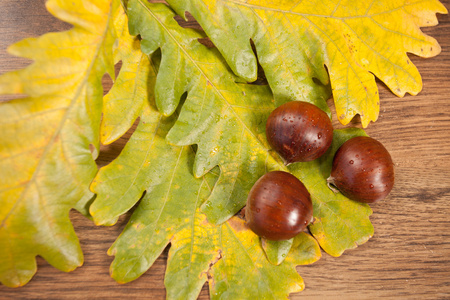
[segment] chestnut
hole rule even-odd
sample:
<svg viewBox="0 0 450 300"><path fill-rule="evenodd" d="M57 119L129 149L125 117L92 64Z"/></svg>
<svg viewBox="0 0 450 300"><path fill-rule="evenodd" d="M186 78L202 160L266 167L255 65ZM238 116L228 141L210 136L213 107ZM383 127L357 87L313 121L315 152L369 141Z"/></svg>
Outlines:
<svg viewBox="0 0 450 300"><path fill-rule="evenodd" d="M383 199L389 194L393 187L394 183L394 165L389 153L383 145L378 141L372 138L364 136L358 136L347 141L339 148L334 157L332 165L331 175L327 180L328 186L336 192L335 188L348 198L354 200L365 203L373 203Z"/></svg>
<svg viewBox="0 0 450 300"><path fill-rule="evenodd" d="M315 105L301 101L291 101L280 106L273 111L268 118L266 125L266 134L268 143L284 160L287 165L296 162L305 162L315 160L324 154L331 145L333 136L333 129L331 121L327 114Z"/></svg>
<svg viewBox="0 0 450 300"><path fill-rule="evenodd" d="M247 201L247 205L245 209L245 216L248 227L259 236L269 240L286 240L295 236L304 230L311 220L313 215L312 204L309 192L300 180L293 175L289 173L281 171L272 171L259 178L250 191Z"/></svg>

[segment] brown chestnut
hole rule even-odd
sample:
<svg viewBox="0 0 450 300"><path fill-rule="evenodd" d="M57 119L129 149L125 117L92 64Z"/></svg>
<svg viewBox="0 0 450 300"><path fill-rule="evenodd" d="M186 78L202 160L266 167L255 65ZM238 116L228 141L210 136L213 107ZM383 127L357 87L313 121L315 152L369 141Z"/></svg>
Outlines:
<svg viewBox="0 0 450 300"><path fill-rule="evenodd" d="M255 233L260 236L269 240L286 240L291 238L303 231L312 219L312 204L309 192L300 180L293 175L289 173L281 171L272 171L259 178L250 191L247 201L247 205L245 209L245 216L248 227Z"/></svg>
<svg viewBox="0 0 450 300"><path fill-rule="evenodd" d="M331 121L327 114L315 105L301 101L292 101L284 104L275 109L270 115L266 124L266 134L268 142L273 149L282 157L287 165L296 162L305 162L315 160L324 154L331 145L333 136L333 129Z"/></svg>
<svg viewBox="0 0 450 300"><path fill-rule="evenodd" d="M364 136L358 136L347 141L339 148L334 157L332 167L331 176L327 179L328 185L333 191L335 186L341 193L350 199L365 203L372 203L383 199L389 194L393 187L394 183L394 165L389 153L383 145L378 141L372 138Z"/></svg>

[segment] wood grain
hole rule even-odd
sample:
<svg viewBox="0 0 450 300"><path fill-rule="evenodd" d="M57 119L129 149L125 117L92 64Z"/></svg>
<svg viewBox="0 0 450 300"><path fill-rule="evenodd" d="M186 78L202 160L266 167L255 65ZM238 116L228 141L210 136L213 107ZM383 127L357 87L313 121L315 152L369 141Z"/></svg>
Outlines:
<svg viewBox="0 0 450 300"><path fill-rule="evenodd" d="M391 153L396 165L396 186L387 200L372 206L374 213L371 219L375 228L375 235L369 242L336 258L324 253L322 259L313 265L297 267L305 281L306 289L301 293L292 295L290 299L320 299L329 298L364 299L391 298L414 299L450 299L450 64L450 16L439 15L440 26L422 29L437 39L442 47L442 53L434 58L424 59L411 55L412 60L422 74L424 85L423 91L416 96L395 97L383 84L379 84L381 100L381 112L379 120L367 129L368 134L382 142ZM124 285L119 285L109 277L109 268L112 258L106 255L106 251L124 227L129 215L121 217L119 223L112 227L96 227L89 221L76 212L71 212L71 217L85 255L85 265L70 273L63 273L50 266L42 259L38 257L38 272L28 285L14 290L0 285L0 299L36 299L119 298L140 298L165 299L164 280L167 249L148 272L135 281ZM8 55L6 49L9 44L31 36L35 37L49 31L67 30L70 26L53 18L45 9L44 0L33 1L0 0L0 73L24 67L29 61ZM105 164L118 155L126 140L126 136L114 144L103 148L98 163ZM206 285L198 299L209 299ZM444 5L450 9L450 0L444 0ZM111 85L106 78L105 85ZM335 127L342 127L335 121ZM194 22L187 23L195 27Z"/></svg>

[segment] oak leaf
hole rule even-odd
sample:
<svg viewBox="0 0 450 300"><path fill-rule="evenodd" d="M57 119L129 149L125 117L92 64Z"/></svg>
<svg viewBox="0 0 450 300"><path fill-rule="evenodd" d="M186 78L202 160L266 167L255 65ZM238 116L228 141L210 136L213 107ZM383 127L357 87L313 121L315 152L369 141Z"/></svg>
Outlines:
<svg viewBox="0 0 450 300"><path fill-rule="evenodd" d="M114 86L105 98L104 113L111 116L103 118L102 127L106 133L103 139L108 140L119 130L126 131L134 121L116 113L128 108L140 117L138 126L117 159L101 169L92 184L92 190L98 194L90 209L96 223L109 225L138 201L144 191L143 196L123 232L108 252L116 257L111 266L111 274L114 279L122 283L134 280L147 271L169 243L171 244L165 278L168 299L196 299L205 281L209 282L212 299L224 294L233 297L253 294L257 291L263 296L271 295L274 299L286 298L289 293L302 290L305 285L295 269L296 265L312 263L321 257L318 244L310 235L303 233L290 242L293 246L284 254L285 262L282 266L274 266L267 260L258 237L249 230L242 221L235 217L221 225L216 226L209 223L199 209L201 205L210 194L219 174L215 168L201 178L194 177L192 171L195 155L194 149L189 146L180 147L167 144L164 138L176 119L172 117L165 117L156 110L152 94L146 90L137 97L133 92L147 77L152 87L155 80L155 64L134 47L139 39L128 36L124 13L117 16L115 24L121 33L115 59L122 62L122 67ZM248 280L242 281L243 269ZM140 72L135 68L140 64Z"/></svg>
<svg viewBox="0 0 450 300"><path fill-rule="evenodd" d="M365 128L370 122L377 120L379 112L379 96L375 80L375 76L384 82L396 96L402 97L407 93L415 95L422 89L421 76L406 54L411 53L424 57L431 57L440 53L440 47L435 39L422 33L420 27L437 25L436 13L447 13L447 9L437 0L414 1L406 0L377 0L356 2L351 0L313 1L209 0L166 0L183 18L186 11L190 12L200 24L223 55L234 72L250 82L256 79L257 69L256 58L252 51L250 39L254 42L259 62L263 68L278 105L286 101L294 99L312 102L323 109L327 109L322 100L325 94L319 92L321 85L312 79L316 78L323 84L331 83L338 119L345 126L358 113Z"/></svg>
<svg viewBox="0 0 450 300"><path fill-rule="evenodd" d="M35 256L40 255L53 266L64 271L70 271L83 264L83 257L79 243L69 218L69 210L75 207L85 212L84 204L94 196L88 188L98 169L94 161L99 149L99 127L101 116L103 91L101 81L103 74L108 73L114 76L114 67L112 59L112 45L115 40L115 33L111 25L112 13L118 5L117 1L104 0L98 1L79 0L65 1L49 0L46 7L52 14L74 26L70 31L56 33L50 33L38 38L25 39L8 48L11 54L35 60L25 69L5 74L0 77L0 94L25 94L26 98L0 103L0 131L0 199L1 203L0 220L0 281L7 286L20 286L26 284L36 272ZM89 150L93 146L93 153Z"/></svg>

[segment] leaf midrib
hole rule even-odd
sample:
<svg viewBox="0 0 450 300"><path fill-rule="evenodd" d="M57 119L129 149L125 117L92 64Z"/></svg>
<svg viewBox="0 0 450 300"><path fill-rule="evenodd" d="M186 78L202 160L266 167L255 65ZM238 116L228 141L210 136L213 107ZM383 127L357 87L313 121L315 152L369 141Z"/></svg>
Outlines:
<svg viewBox="0 0 450 300"><path fill-rule="evenodd" d="M422 0L402 5L398 7L385 11L369 15L368 13L373 4L373 1L364 15L359 15L344 17L336 17L332 15L327 15L304 13L296 12L292 11L292 7L290 10L280 9L273 8L260 5L244 3L240 1L234 0L221 0L221 2L228 2L237 5L256 9L265 10L287 14L285 13L306 17L311 16L325 18L331 18L339 20L351 19L364 18L370 18L374 16L391 13L409 6L413 6L428 1L426 0ZM338 8L336 6L335 10ZM293 7L297 7L297 5Z"/></svg>

